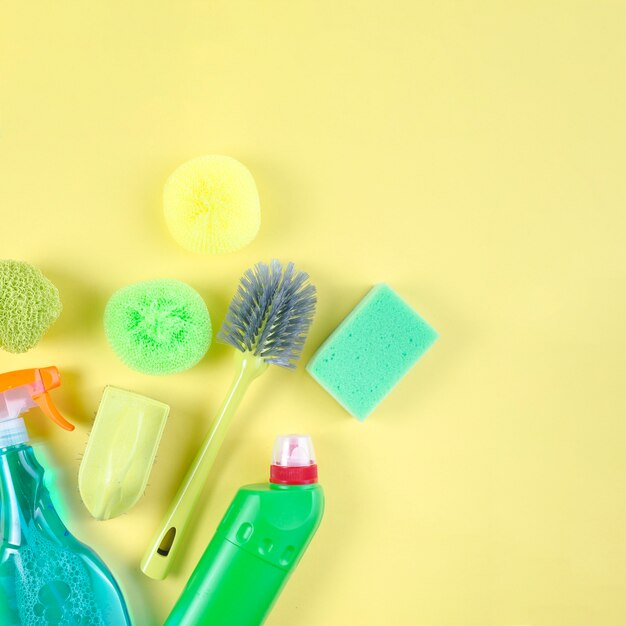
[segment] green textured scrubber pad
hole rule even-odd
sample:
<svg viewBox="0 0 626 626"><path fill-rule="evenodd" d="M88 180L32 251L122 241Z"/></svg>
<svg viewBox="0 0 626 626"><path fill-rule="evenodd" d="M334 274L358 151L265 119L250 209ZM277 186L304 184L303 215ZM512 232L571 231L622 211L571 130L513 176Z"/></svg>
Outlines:
<svg viewBox="0 0 626 626"><path fill-rule="evenodd" d="M260 203L257 189L253 176L245 166L235 159L227 156L214 155L196 158L181 165L172 173L165 184L163 197L165 221L174 239L186 249L194 252L218 254L236 251L249 244L257 235L260 225Z"/></svg>
<svg viewBox="0 0 626 626"><path fill-rule="evenodd" d="M121 360L132 369L148 374L171 374L185 370L196 364L206 353L211 343L212 331L209 313L202 298L192 287L178 280L161 279L141 282L127 286L114 293L106 305L104 317L105 332L110 345Z"/></svg>
<svg viewBox="0 0 626 626"><path fill-rule="evenodd" d="M9 352L16 353L23 353L34 347L52 324L60 315L62 306L58 290L42 273L39 269L27 263L13 260L2 260L0 264L0 347Z"/></svg>
<svg viewBox="0 0 626 626"><path fill-rule="evenodd" d="M308 372L349 412L359 420L364 420L436 340L437 332L410 307L401 297L386 284L375 285L319 349L307 365Z"/></svg>

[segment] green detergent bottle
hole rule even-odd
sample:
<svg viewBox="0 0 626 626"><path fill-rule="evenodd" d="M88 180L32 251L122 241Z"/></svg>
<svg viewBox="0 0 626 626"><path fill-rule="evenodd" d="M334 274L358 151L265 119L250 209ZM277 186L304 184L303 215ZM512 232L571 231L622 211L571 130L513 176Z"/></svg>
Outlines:
<svg viewBox="0 0 626 626"><path fill-rule="evenodd" d="M298 563L321 522L324 508L323 490L317 482L317 467L310 437L299 435L278 436L275 444L269 484L258 484L242 487L237 493L164 626L260 626L265 620L288 578Z"/></svg>
<svg viewBox="0 0 626 626"><path fill-rule="evenodd" d="M44 482L44 472L28 442L28 435L21 414L38 406L48 417L67 430L75 428L58 412L47 391L61 384L57 368L49 367L0 374L0 496L1 500L0 587L0 625L5 626L130 626L131 622L120 589L108 569L95 553L71 535L58 516Z"/></svg>

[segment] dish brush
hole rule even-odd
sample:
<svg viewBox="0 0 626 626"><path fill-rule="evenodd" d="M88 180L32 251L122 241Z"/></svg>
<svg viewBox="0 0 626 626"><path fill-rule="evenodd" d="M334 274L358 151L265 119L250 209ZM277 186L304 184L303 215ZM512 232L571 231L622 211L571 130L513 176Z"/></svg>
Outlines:
<svg viewBox="0 0 626 626"><path fill-rule="evenodd" d="M166 577L180 548L186 528L199 500L203 488L238 406L252 382L266 371L271 364L294 369L300 356L315 312L316 300L316 288L310 283L308 274L296 270L292 262L284 266L276 259L269 264L259 263L244 273L217 338L221 342L235 347L236 375L211 430L197 455L166 514L163 521L141 563L141 570L150 578L161 579Z"/></svg>

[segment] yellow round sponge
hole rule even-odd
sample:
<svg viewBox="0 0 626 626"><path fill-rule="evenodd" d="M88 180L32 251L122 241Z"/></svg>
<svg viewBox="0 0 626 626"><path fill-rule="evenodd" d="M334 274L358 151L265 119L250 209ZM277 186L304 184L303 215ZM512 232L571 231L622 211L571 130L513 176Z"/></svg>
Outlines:
<svg viewBox="0 0 626 626"><path fill-rule="evenodd" d="M246 167L234 158L214 155L200 157L187 162L177 168L167 180L164 189L164 212L167 225L175 240L186 249L194 252L219 254L237 251L253 241L260 227L260 202L254 178Z"/></svg>

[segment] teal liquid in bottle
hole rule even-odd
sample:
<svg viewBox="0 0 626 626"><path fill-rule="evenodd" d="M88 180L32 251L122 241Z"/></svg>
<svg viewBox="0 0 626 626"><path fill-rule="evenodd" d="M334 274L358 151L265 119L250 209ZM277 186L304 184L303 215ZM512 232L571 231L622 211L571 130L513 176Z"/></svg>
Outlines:
<svg viewBox="0 0 626 626"><path fill-rule="evenodd" d="M278 438L275 445L269 484L250 485L240 489L231 504L164 626L260 626L266 619L286 582L303 555L321 521L324 508L324 497L322 489L317 482L317 467L310 437L289 434Z"/></svg>
<svg viewBox="0 0 626 626"><path fill-rule="evenodd" d="M28 436L21 413L38 404L50 416L56 412L46 392L46 382L50 382L45 370L27 370L0 375L0 626L130 626L131 622L122 593L107 567L94 552L71 535L58 516L44 482L44 472L28 442ZM61 415L55 414L53 420L67 428ZM34 383L15 386L34 374Z"/></svg>

